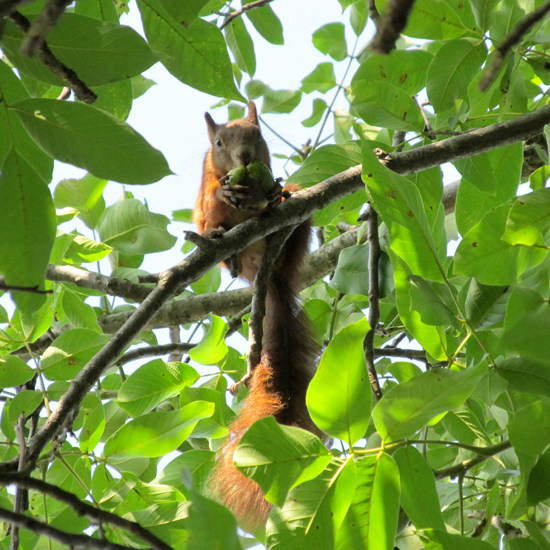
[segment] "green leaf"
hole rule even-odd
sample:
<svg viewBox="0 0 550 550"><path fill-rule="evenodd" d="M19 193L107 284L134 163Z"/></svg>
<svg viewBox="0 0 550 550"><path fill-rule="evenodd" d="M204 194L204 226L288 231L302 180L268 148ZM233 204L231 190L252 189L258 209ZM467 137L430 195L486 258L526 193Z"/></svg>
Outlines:
<svg viewBox="0 0 550 550"><path fill-rule="evenodd" d="M419 313L423 323L436 326L442 325L459 327L456 311L456 307L453 302L450 292L447 286L441 283L436 283L428 281L416 275L409 276L410 288L411 308Z"/></svg>
<svg viewBox="0 0 550 550"><path fill-rule="evenodd" d="M121 183L142 184L152 183L171 173L162 153L155 149L140 135L124 122L86 104L45 99L26 99L14 103L9 107L19 118L29 133L48 154L57 159L88 170L98 178L117 181Z"/></svg>
<svg viewBox="0 0 550 550"><path fill-rule="evenodd" d="M433 528L445 530L445 524L443 520L433 472L418 450L413 445L398 449L392 456L399 469L401 484L401 505L409 518L417 529Z"/></svg>
<svg viewBox="0 0 550 550"><path fill-rule="evenodd" d="M199 374L190 366L183 363L166 363L160 359L156 359L141 366L124 381L118 393L117 403L131 416L136 417L149 412L160 403L169 397L178 394L183 388L192 384L198 380Z"/></svg>
<svg viewBox="0 0 550 550"><path fill-rule="evenodd" d="M283 27L279 19L269 4L264 6L259 8L246 11L245 14L260 35L271 44L278 45L284 45ZM242 5L250 3L251 2L247 2Z"/></svg>
<svg viewBox="0 0 550 550"><path fill-rule="evenodd" d="M421 91L425 87L428 67L433 59L433 54L423 50L400 50L394 49L387 55L372 55L365 60L356 71L352 81L352 87L359 81L372 82L376 81L388 83L400 88L404 92L411 96Z"/></svg>
<svg viewBox="0 0 550 550"><path fill-rule="evenodd" d="M444 531L432 529L428 529L419 534L426 550L494 550L494 546L486 542L473 538L454 534L450 534Z"/></svg>
<svg viewBox="0 0 550 550"><path fill-rule="evenodd" d="M443 361L448 359L447 350L447 339L444 330L440 327L433 326L423 323L419 312L411 308L411 303L409 291L410 287L409 278L412 274L410 269L390 248L389 252L393 268L394 282L396 294L396 303L400 318L406 327L425 350L433 357L438 360Z"/></svg>
<svg viewBox="0 0 550 550"><path fill-rule="evenodd" d="M481 191L477 186L463 178L458 190L456 205L456 219L459 232L464 235L479 222L489 210L515 197L520 178L523 159L523 151L521 142L491 151L485 154L490 158L493 173L498 185L494 196Z"/></svg>
<svg viewBox="0 0 550 550"><path fill-rule="evenodd" d="M218 96L242 101L243 97L235 86L231 64L223 35L215 25L199 18L186 29L169 15L158 0L139 0L138 4L147 39L152 48L164 53L161 61L171 74L184 83L203 92Z"/></svg>
<svg viewBox="0 0 550 550"><path fill-rule="evenodd" d="M466 32L460 14L446 0L417 0L411 13L404 30L403 34L410 37L432 40L438 40L442 39L449 40L460 36Z"/></svg>
<svg viewBox="0 0 550 550"><path fill-rule="evenodd" d="M83 453L89 453L94 450L99 443L105 427L105 417L103 405L100 399L94 396L92 407L89 402L87 407L80 409L84 414L84 418L81 432L79 438L79 444L80 448ZM89 394L88 399L93 396Z"/></svg>
<svg viewBox="0 0 550 550"><path fill-rule="evenodd" d="M509 212L505 230L503 240L513 245L520 244L532 246L539 242L550 227L550 189L544 188L517 198L514 202Z"/></svg>
<svg viewBox="0 0 550 550"><path fill-rule="evenodd" d="M208 0L186 0L184 3L179 0L161 0L162 7L170 14L172 18L179 22L183 27L188 28L197 18L200 12L208 2Z"/></svg>
<svg viewBox="0 0 550 550"><path fill-rule="evenodd" d="M8 355L0 358L0 387L3 388L14 387L22 385L32 379L35 374L35 371L18 357L12 355Z"/></svg>
<svg viewBox="0 0 550 550"><path fill-rule="evenodd" d="M498 285L502 286L515 283L520 275L527 269L536 265L542 261L546 255L546 251L522 246L513 246L501 239L504 234L509 210L509 204L503 204L488 212L477 225L468 232L460 243L455 254L454 263L454 273L476 278L480 282L487 285Z"/></svg>
<svg viewBox="0 0 550 550"><path fill-rule="evenodd" d="M361 0L355 2L351 5L350 16L350 23L355 34L358 36L362 33L365 28L369 18L368 14L367 3Z"/></svg>
<svg viewBox="0 0 550 550"><path fill-rule="evenodd" d="M191 284L192 291L198 294L203 294L213 292L217 292L220 286L222 279L220 266L216 265L199 279Z"/></svg>
<svg viewBox="0 0 550 550"><path fill-rule="evenodd" d="M302 121L302 125L307 128L313 127L319 123L324 113L328 107L326 103L323 99L317 98L313 100L313 111L311 115L306 119Z"/></svg>
<svg viewBox="0 0 550 550"><path fill-rule="evenodd" d="M368 245L356 245L343 249L339 256L338 263L334 275L329 284L333 288L345 294L361 294L368 297L369 291L368 267L369 249Z"/></svg>
<svg viewBox="0 0 550 550"><path fill-rule="evenodd" d="M17 77L14 72L4 61L0 61L0 93L3 99L0 105L0 168L12 148L28 163L45 184L49 184L52 178L53 164L53 159L43 152L29 135L15 114L7 107L18 100L28 98L29 94L22 83Z"/></svg>
<svg viewBox="0 0 550 550"><path fill-rule="evenodd" d="M481 31L484 32L492 28L495 17L496 7L499 1L500 0L472 0L471 3L472 10L475 17L476 23Z"/></svg>
<svg viewBox="0 0 550 550"><path fill-rule="evenodd" d="M369 423L372 394L364 356L363 343L366 334L370 327L365 319L346 327L339 332L329 344L323 355L317 371L308 389L306 402L312 418L318 427L331 436L344 440L351 446L364 436ZM336 368L339 376L333 376ZM332 403L331 407L327 407L326 403Z"/></svg>
<svg viewBox="0 0 550 550"><path fill-rule="evenodd" d="M474 279L472 279L469 285L465 303L465 312L470 325L478 330L484 330L496 324L501 323L505 315L507 302L510 296L508 292L508 287L494 286L483 285Z"/></svg>
<svg viewBox="0 0 550 550"><path fill-rule="evenodd" d="M452 162L464 178L482 192L495 196L497 191L497 180L494 174L494 171L489 154L484 153Z"/></svg>
<svg viewBox="0 0 550 550"><path fill-rule="evenodd" d="M273 550L289 550L311 548L319 550L333 550L335 542L335 537L351 502L355 486L356 474L355 464L351 458L345 461L334 459L324 471L316 478L300 485L293 489L282 508L274 508L268 521L266 537L268 547Z"/></svg>
<svg viewBox="0 0 550 550"><path fill-rule="evenodd" d="M347 56L347 46L345 38L345 26L341 23L330 23L321 27L314 32L312 36L313 45L322 53L330 56L337 61L343 61Z"/></svg>
<svg viewBox="0 0 550 550"><path fill-rule="evenodd" d="M301 429L278 424L273 417L267 417L256 422L245 432L234 454L234 465L247 476L257 482L264 492L266 500L278 506L282 506L289 490L303 482L310 480L318 476L332 459L329 452L318 437Z"/></svg>
<svg viewBox="0 0 550 550"><path fill-rule="evenodd" d="M242 18L239 17L232 20L224 29L226 41L234 57L238 67L244 72L253 77L256 71L256 59L254 49L254 44L250 35L247 30Z"/></svg>
<svg viewBox="0 0 550 550"><path fill-rule="evenodd" d="M419 106L411 96L400 88L386 82L361 80L353 82L352 91L352 108L365 122L371 125L398 130L423 132L425 124Z"/></svg>
<svg viewBox="0 0 550 550"><path fill-rule="evenodd" d="M136 199L125 199L105 209L99 221L98 229L104 243L127 255L145 254L167 250L173 247L177 239L166 230L169 220L166 216L150 212L144 204Z"/></svg>
<svg viewBox="0 0 550 550"><path fill-rule="evenodd" d="M238 550L242 549L237 531L237 524L235 518L224 506L193 491L188 511L188 518L185 523L187 538L185 548L189 550L209 550L217 548L225 550Z"/></svg>
<svg viewBox="0 0 550 550"><path fill-rule="evenodd" d="M304 188L309 187L351 167L359 165L362 161L360 143L351 141L338 145L326 145L315 150L304 163L291 177L289 181L300 184ZM362 190L335 202L315 214L314 225L324 225L330 223L339 215L360 209L366 200L365 194Z"/></svg>
<svg viewBox="0 0 550 550"><path fill-rule="evenodd" d="M109 458L152 457L162 456L177 449L189 436L197 422L212 415L214 411L214 405L210 403L194 402L176 411L166 412L152 412L130 421L123 426L107 440L104 450L104 456Z"/></svg>
<svg viewBox="0 0 550 550"><path fill-rule="evenodd" d="M497 362L496 372L507 381L511 390L542 396L550 397L550 364L547 362L542 362L526 357L517 357Z"/></svg>
<svg viewBox="0 0 550 550"><path fill-rule="evenodd" d="M22 390L15 395L10 404L9 410L10 422L13 424L17 423L19 415L23 415L26 417L32 415L42 402L43 396L41 392L30 390Z"/></svg>
<svg viewBox="0 0 550 550"><path fill-rule="evenodd" d="M505 329L500 343L503 348L517 353L521 356L527 356L544 362L548 362L550 355L550 340L545 338L541 338L541 334L550 329L550 308L546 307L540 311L524 316L519 323Z"/></svg>
<svg viewBox="0 0 550 550"><path fill-rule="evenodd" d="M428 70L426 85L428 97L436 112L442 112L454 107L456 100L467 99L468 85L479 71L482 64L485 60L487 52L483 42L467 39L458 39L443 44L436 54Z"/></svg>
<svg viewBox="0 0 550 550"><path fill-rule="evenodd" d="M386 441L393 441L404 438L410 437L437 417L442 414L460 407L476 387L484 371L479 368L471 368L459 373L440 368L436 368L425 372L390 389L375 406L372 413L374 423L381 437Z"/></svg>
<svg viewBox="0 0 550 550"><path fill-rule="evenodd" d="M198 449L193 449L177 456L174 460L171 461L157 477L158 484L169 485L176 487L181 487L183 480L191 476L193 483L193 490L202 490L206 487L212 469L216 462L216 455L213 451Z"/></svg>
<svg viewBox="0 0 550 550"><path fill-rule="evenodd" d="M529 177L529 184L530 188L534 191L544 188L549 178L550 180L550 166L546 165L539 168L532 173Z"/></svg>
<svg viewBox="0 0 550 550"><path fill-rule="evenodd" d="M104 258L112 252L113 247L90 239L81 235L73 235L73 238L64 253L63 259L68 262L77 264L95 262Z"/></svg>
<svg viewBox="0 0 550 550"><path fill-rule="evenodd" d="M110 338L108 335L99 334L92 330L81 328L76 328L65 332L55 339L43 354L41 368L45 376L50 380L69 380L74 378L82 369L86 364L99 350L103 348Z"/></svg>
<svg viewBox="0 0 550 550"><path fill-rule="evenodd" d="M56 187L54 193L54 201L56 208L61 208L68 207L78 209L78 216L81 218L88 228L93 229L97 227L98 221L105 207L105 202L102 194L108 181L96 178L89 173L80 180L72 179L62 180Z"/></svg>
<svg viewBox="0 0 550 550"><path fill-rule="evenodd" d="M521 475L520 484L516 494L512 496L507 513L507 517L513 520L518 518L525 513L527 506L537 504L536 493L532 484L536 482L534 469L541 459L547 468L548 460L547 452L550 444L550 405L540 400L519 410L510 422L508 428L509 438L518 457Z"/></svg>
<svg viewBox="0 0 550 550"><path fill-rule="evenodd" d="M62 298L62 303L63 311L69 320L72 326L76 328L86 328L100 333L102 332L97 321L97 316L94 309L90 305L85 303L79 295L65 288Z"/></svg>
<svg viewBox="0 0 550 550"><path fill-rule="evenodd" d="M446 242L443 206L439 204L433 224L428 219L421 191L409 180L383 167L370 148L368 143L364 141L363 152L363 177L375 208L390 229L391 248L401 259L405 261L413 273L426 279L438 282L444 282L444 264L446 257Z"/></svg>
<svg viewBox="0 0 550 550"><path fill-rule="evenodd" d="M336 81L333 64L328 62L318 64L314 70L308 75L301 80L302 84L301 88L304 93L308 94L314 91L318 91L324 94L336 86Z"/></svg>
<svg viewBox="0 0 550 550"><path fill-rule="evenodd" d="M302 91L286 90L276 90L266 89L263 94L262 114L267 113L291 113L300 103L302 95Z"/></svg>
<svg viewBox="0 0 550 550"><path fill-rule="evenodd" d="M400 492L399 471L393 459L387 454L383 452L376 456L369 456L357 461L357 485L351 505L344 519L336 540L336 550L365 550L374 548L382 550L392 550L398 523Z"/></svg>
<svg viewBox="0 0 550 550"><path fill-rule="evenodd" d="M5 276L5 284L24 287L44 289L44 278L56 232L56 218L54 205L48 188L32 167L17 151L12 150L1 167L0 182L0 229L2 236L0 240L0 272ZM46 301L46 296L34 293L12 291L12 296L17 306L21 308L24 314L29 315L38 310Z"/></svg>
<svg viewBox="0 0 550 550"><path fill-rule="evenodd" d="M209 365L218 364L223 361L227 354L228 350L225 340L225 335L228 329L227 324L219 317L212 315L212 323L210 328L199 344L189 351L189 355L192 360L204 365Z"/></svg>
<svg viewBox="0 0 550 550"><path fill-rule="evenodd" d="M517 285L512 288L512 291L506 309L505 328L510 329L521 321L525 316L540 312L548 307L546 298L539 292L535 290Z"/></svg>
<svg viewBox="0 0 550 550"><path fill-rule="evenodd" d="M79 78L89 86L99 86L132 77L141 73L150 67L157 61L157 57L142 37L131 27L103 21L74 13L65 13L49 33L47 39L48 47L59 61L77 73ZM2 39L2 46L11 61L19 70L28 74L38 80L59 86L66 85L58 77L35 56L31 57L25 56L19 51L25 35L12 23L7 20Z"/></svg>
<svg viewBox="0 0 550 550"><path fill-rule="evenodd" d="M463 443L474 445L480 442L488 446L492 444L484 428L473 411L466 406L464 406L454 411L448 412L442 420L443 425L453 438Z"/></svg>

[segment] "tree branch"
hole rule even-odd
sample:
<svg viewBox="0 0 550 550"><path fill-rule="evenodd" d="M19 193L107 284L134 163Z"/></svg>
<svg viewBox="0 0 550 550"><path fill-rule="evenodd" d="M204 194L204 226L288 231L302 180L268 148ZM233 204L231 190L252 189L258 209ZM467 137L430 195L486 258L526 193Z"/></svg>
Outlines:
<svg viewBox="0 0 550 550"><path fill-rule="evenodd" d="M122 366L130 362L147 357L156 357L168 354L177 353L180 357L182 353L186 353L195 346L195 344L183 343L171 343L167 344L150 346L134 349L121 356L115 363L118 366Z"/></svg>
<svg viewBox="0 0 550 550"><path fill-rule="evenodd" d="M27 530L56 541L71 548L93 549L106 550L133 550L129 547L120 545L101 539L96 539L86 535L67 533L35 519L29 516L11 511L0 507L0 519Z"/></svg>
<svg viewBox="0 0 550 550"><path fill-rule="evenodd" d="M76 495L61 488L41 480L18 473L11 473L9 474L0 474L0 483L3 485L15 485L19 488L31 489L52 497L59 501L64 503L69 506L80 516L84 516L93 523L100 523L109 524L124 529L128 532L140 538L152 546L156 550L171 550L170 546L166 544L144 528L138 523L123 518L110 512L95 507L85 501L80 500Z"/></svg>
<svg viewBox="0 0 550 550"><path fill-rule="evenodd" d="M415 0L390 0L387 5L382 15L376 23L377 30L370 46L373 52L379 54L389 54L390 51L396 48L396 43L401 33L406 26L409 15Z"/></svg>

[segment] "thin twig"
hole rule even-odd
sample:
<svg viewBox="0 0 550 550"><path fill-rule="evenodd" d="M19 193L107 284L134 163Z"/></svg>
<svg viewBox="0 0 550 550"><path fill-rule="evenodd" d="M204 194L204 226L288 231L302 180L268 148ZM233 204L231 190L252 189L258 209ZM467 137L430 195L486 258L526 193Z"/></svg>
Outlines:
<svg viewBox="0 0 550 550"><path fill-rule="evenodd" d="M524 34L536 23L541 20L550 10L550 0L546 0L548 1L532 12L528 14L518 22L512 31L500 45L496 49L493 55L492 61L488 68L486 68L485 73L480 83L480 88L483 92L489 87L495 78L511 48L519 42Z"/></svg>
<svg viewBox="0 0 550 550"><path fill-rule="evenodd" d="M93 103L97 100L97 96L78 76L76 72L66 66L56 58L49 48L46 42L41 42L36 49L36 53L41 62L56 76L67 86L73 90L77 98L82 101L89 104ZM9 18L26 34L29 30L31 25L29 20L20 13L16 11L11 11Z"/></svg>
<svg viewBox="0 0 550 550"><path fill-rule="evenodd" d="M375 355L374 350L374 340L379 321L380 315L379 301L380 297L379 278L379 263L381 252L378 231L378 216L375 210L369 204L368 229L369 257L368 262L369 292L369 306L368 319L370 328L365 337L364 342L364 348L365 358L369 374L370 383L376 399L378 401L382 398L382 394L374 362Z"/></svg>
<svg viewBox="0 0 550 550"><path fill-rule="evenodd" d="M0 474L0 483L3 485L15 485L19 488L29 489L34 490L54 498L59 501L71 507L79 516L86 517L90 522L108 524L124 529L128 532L139 537L144 541L152 546L156 550L171 550L170 546L166 544L136 522L125 519L115 514L95 507L85 501L79 499L76 495L57 486L35 478L19 473L14 473L10 474ZM92 548L95 546L87 546Z"/></svg>
<svg viewBox="0 0 550 550"><path fill-rule="evenodd" d="M219 14L226 18L224 22L220 25L220 29L222 29L228 25L232 21L243 14L247 11L258 8L262 7L272 2L274 0L257 0L254 2L248 3L240 9L235 11L231 13L225 13Z"/></svg>
<svg viewBox="0 0 550 550"><path fill-rule="evenodd" d="M169 332L170 342L173 344L181 344L181 338L180 329L179 325L175 326L169 327ZM168 358L168 362L181 362L184 352L188 351L188 349L181 350L180 348L176 347L170 354Z"/></svg>
<svg viewBox="0 0 550 550"><path fill-rule="evenodd" d="M158 345L134 349L121 356L115 363L118 366L122 366L128 363L144 357L155 357L164 355L177 353L180 358L182 354L187 352L195 346L195 344L183 343L172 343L168 344Z"/></svg>

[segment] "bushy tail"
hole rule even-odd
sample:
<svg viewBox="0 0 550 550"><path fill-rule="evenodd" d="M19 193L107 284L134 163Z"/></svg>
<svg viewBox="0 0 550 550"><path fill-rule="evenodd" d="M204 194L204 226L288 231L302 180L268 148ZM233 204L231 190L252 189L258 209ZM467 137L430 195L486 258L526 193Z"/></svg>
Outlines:
<svg viewBox="0 0 550 550"><path fill-rule="evenodd" d="M302 427L318 435L323 436L311 419L307 410L305 399L308 385L314 373L316 359L319 352L309 321L298 302L297 277L301 252L309 236L309 226L305 224L296 229L286 246L279 264L288 269L275 269L270 279L266 304L262 360L254 371L250 385L250 392L237 419L230 425L230 435L221 449L218 463L211 479L211 487L215 496L232 511L244 529L254 531L265 523L271 506L264 498L259 486L236 469L233 463L234 452L243 434L256 420L273 415L280 424Z"/></svg>

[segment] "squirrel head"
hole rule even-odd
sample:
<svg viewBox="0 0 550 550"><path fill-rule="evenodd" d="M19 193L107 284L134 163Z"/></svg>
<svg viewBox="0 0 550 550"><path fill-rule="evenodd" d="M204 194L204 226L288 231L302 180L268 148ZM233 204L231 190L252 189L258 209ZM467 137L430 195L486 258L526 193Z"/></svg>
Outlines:
<svg viewBox="0 0 550 550"><path fill-rule="evenodd" d="M240 166L247 165L256 160L262 161L265 165L270 166L270 158L267 145L261 133L256 107L254 102L250 100L248 116L222 124L217 124L208 112L205 115L211 147L210 151L213 166L218 178L225 176L231 170Z"/></svg>

